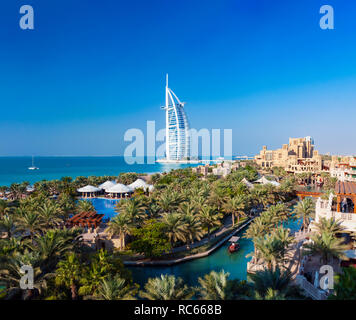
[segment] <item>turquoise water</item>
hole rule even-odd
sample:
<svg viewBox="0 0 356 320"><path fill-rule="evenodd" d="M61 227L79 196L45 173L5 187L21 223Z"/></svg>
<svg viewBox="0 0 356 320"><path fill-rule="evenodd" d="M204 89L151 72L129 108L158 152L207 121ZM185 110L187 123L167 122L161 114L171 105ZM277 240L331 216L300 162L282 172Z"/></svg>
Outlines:
<svg viewBox="0 0 356 320"><path fill-rule="evenodd" d="M246 228L240 231L237 235L241 237L239 241L240 245L240 249L237 253L230 254L227 249L228 247L228 243L226 243L209 256L202 258L193 260L172 266L168 267L129 267L128 269L132 272L133 280L143 286L146 281L151 277L157 277L163 274L173 274L176 276L182 277L186 283L193 286L198 284L198 277L201 277L213 270L218 271L223 270L230 273L230 279L235 279L246 280L247 276L247 263L252 257L246 258L249 253L253 252L254 248L253 243L250 239L246 239L242 237L246 230ZM301 222L299 221L291 221L284 226L293 230L291 231L299 230Z"/></svg>
<svg viewBox="0 0 356 320"><path fill-rule="evenodd" d="M145 164L136 164L130 165L126 163L124 157L116 156L114 157L35 157L35 166L39 167L39 170L27 170L32 163L32 157L0 157L0 185L4 185L8 186L14 183L18 183L26 181L33 183L44 179L48 180L59 179L64 176L69 176L74 178L78 176L88 176L93 175L98 176L111 175L116 176L123 172L152 173L169 171L173 169L182 168L190 166L195 166L195 164L161 164L163 163L148 164L145 158Z"/></svg>
<svg viewBox="0 0 356 320"><path fill-rule="evenodd" d="M230 273L230 278L243 280L247 278L247 263L251 258L245 258L250 253L254 251L253 242L249 239L242 238L247 227L245 229L240 231L237 235L241 237L239 241L240 245L240 249L237 253L230 254L227 249L228 247L228 243L226 243L209 256L174 265L175 266L159 267L150 266L148 267L128 267L131 271L135 282L142 285L146 282L148 278L160 276L162 274L173 274L176 276L181 277L190 285L198 285L198 277L201 277L213 270L218 271L223 270ZM112 200L97 198L89 200L93 203L98 213L104 213L106 217L110 218L118 213L113 210L118 200ZM293 231L299 230L301 225L301 221L294 221L291 219L285 224L285 228L289 228Z"/></svg>
<svg viewBox="0 0 356 320"><path fill-rule="evenodd" d="M90 201L94 206L98 214L104 214L104 219L110 219L116 215L117 215L117 212L115 212L115 208L116 204L121 200L111 199L97 198L94 198L90 199L82 199L85 200Z"/></svg>

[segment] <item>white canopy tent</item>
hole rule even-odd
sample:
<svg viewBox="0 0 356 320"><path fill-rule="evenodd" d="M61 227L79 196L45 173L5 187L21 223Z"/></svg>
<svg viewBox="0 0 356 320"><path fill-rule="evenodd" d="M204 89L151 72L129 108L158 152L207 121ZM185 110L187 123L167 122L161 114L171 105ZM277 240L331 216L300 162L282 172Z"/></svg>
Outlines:
<svg viewBox="0 0 356 320"><path fill-rule="evenodd" d="M137 180L128 186L134 190L140 188L141 188L146 191L150 191L150 192L154 190L154 186L146 183L143 179L137 179Z"/></svg>
<svg viewBox="0 0 356 320"><path fill-rule="evenodd" d="M106 190L106 192L112 195L113 198L115 194L115 196L116 198L121 197L119 198L126 197L131 194L134 190L128 186L119 183L117 184L116 184L112 187Z"/></svg>
<svg viewBox="0 0 356 320"><path fill-rule="evenodd" d="M135 190L136 189L141 188L145 190L149 188L149 185L142 179L137 179L137 180L129 185L127 186Z"/></svg>
<svg viewBox="0 0 356 320"><path fill-rule="evenodd" d="M241 181L241 183L245 184L249 189L252 189L254 187L252 183L245 178L244 177Z"/></svg>
<svg viewBox="0 0 356 320"><path fill-rule="evenodd" d="M80 194L81 192L83 197L94 197L96 193L101 191L101 189L91 185L87 185L87 186L77 189L77 190Z"/></svg>
<svg viewBox="0 0 356 320"><path fill-rule="evenodd" d="M269 184L271 184L278 187L279 186L281 185L279 183L275 181L271 181L269 180L264 176L263 175L260 179L256 180L256 183L259 183L264 185Z"/></svg>
<svg viewBox="0 0 356 320"><path fill-rule="evenodd" d="M99 185L99 188L105 191L106 193L107 191L107 190L111 188L115 185L116 185L116 182L114 181L107 181Z"/></svg>

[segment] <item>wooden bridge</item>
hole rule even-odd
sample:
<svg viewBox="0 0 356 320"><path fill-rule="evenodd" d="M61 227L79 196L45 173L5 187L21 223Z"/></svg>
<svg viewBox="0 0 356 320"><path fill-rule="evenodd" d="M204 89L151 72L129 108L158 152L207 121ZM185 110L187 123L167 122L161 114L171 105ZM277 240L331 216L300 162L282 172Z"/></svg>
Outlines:
<svg viewBox="0 0 356 320"><path fill-rule="evenodd" d="M314 191L310 191L304 190L306 191L300 190L296 190L296 195L302 200L307 197L313 197L317 198L321 196L322 195L324 194L322 192Z"/></svg>

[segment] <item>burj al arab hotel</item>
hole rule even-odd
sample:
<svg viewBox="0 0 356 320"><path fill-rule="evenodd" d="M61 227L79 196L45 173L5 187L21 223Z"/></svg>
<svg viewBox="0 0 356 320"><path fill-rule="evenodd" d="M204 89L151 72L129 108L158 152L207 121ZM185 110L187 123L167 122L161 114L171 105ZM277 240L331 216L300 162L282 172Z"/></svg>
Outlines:
<svg viewBox="0 0 356 320"><path fill-rule="evenodd" d="M165 106L161 107L166 111L166 161L174 161L189 160L190 154L190 147L189 124L187 116L184 109L184 104L186 103L180 101L173 91L168 87L168 73L166 76L165 101Z"/></svg>

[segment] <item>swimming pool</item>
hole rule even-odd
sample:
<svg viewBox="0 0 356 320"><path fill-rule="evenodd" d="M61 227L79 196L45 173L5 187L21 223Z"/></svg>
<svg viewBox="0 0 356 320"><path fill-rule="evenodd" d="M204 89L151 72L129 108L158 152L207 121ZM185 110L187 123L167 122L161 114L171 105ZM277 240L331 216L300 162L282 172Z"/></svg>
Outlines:
<svg viewBox="0 0 356 320"><path fill-rule="evenodd" d="M115 212L115 208L116 204L121 200L115 199L95 198L85 199L84 198L80 200L86 200L91 202L94 206L96 211L100 214L104 214L104 219L110 219L114 217L114 216L118 214L119 213Z"/></svg>

